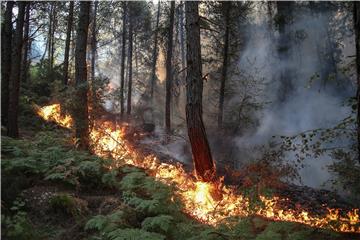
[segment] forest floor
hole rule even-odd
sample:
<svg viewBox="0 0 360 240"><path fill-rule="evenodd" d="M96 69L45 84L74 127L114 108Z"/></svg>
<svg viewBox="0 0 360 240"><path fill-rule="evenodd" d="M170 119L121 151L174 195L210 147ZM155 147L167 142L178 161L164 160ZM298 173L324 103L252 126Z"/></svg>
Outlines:
<svg viewBox="0 0 360 240"><path fill-rule="evenodd" d="M75 150L70 141L70 132L50 125L37 131L23 133L23 139L16 140L2 136L1 147L2 159L1 163L2 173L2 239L30 240L35 239L67 239L71 240L84 239L108 239L112 240L129 239L182 239L201 240L206 239L281 240L322 239L337 240L356 239L360 235L337 233L329 230L313 228L300 224L288 222L275 222L256 216L252 216L244 218L230 219L233 224L222 224L216 227L210 226L197 221L183 212L181 202L173 199L173 187L165 185L146 174L143 170L127 165L110 169L113 163L111 159L100 158L87 153Z"/></svg>

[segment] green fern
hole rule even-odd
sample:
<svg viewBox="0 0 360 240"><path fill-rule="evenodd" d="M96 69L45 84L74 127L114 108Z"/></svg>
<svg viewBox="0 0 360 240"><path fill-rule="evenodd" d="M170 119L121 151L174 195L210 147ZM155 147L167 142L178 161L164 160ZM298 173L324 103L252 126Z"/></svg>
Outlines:
<svg viewBox="0 0 360 240"><path fill-rule="evenodd" d="M143 230L154 232L168 234L172 227L173 227L173 223L174 219L172 216L168 215L159 215L155 217L149 217L144 220L141 225Z"/></svg>
<svg viewBox="0 0 360 240"><path fill-rule="evenodd" d="M163 240L167 238L163 235L156 233L148 232L144 230L140 229L128 228L124 229L118 229L107 234L108 239L111 240Z"/></svg>

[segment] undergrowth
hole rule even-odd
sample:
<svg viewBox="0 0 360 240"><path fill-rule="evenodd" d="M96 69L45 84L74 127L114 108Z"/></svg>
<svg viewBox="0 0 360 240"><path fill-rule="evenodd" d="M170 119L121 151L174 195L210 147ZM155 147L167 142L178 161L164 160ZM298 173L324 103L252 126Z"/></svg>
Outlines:
<svg viewBox="0 0 360 240"><path fill-rule="evenodd" d="M130 240L161 240L165 239L178 240L212 240L219 239L270 240L343 239L329 232L311 228L294 223L278 222L272 222L255 216L244 218L229 218L217 227L209 226L199 222L182 212L182 202L173 194L174 186L168 186L147 175L143 170L134 167L126 166L118 168L114 167L111 160L97 157L84 152L76 151L67 141L63 131L46 131L37 133L33 138L18 140L2 137L2 239L57 239ZM34 218L40 210L33 207L26 201L26 195L22 194L25 190L38 185L50 186L53 184L63 186L62 190L51 194L40 207L45 209L46 218ZM103 211L100 206L104 205L106 194L111 195L115 202L108 211ZM100 201L97 205L90 201L91 197ZM98 195L93 191L102 189L106 191Z"/></svg>

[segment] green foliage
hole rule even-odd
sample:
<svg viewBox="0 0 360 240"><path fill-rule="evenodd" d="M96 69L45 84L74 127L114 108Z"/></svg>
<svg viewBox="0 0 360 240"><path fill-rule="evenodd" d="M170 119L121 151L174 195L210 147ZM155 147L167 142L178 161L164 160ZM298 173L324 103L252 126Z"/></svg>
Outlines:
<svg viewBox="0 0 360 240"><path fill-rule="evenodd" d="M172 224L174 219L172 216L166 215L159 215L155 217L149 217L144 220L141 225L144 230L148 231L161 233L168 234L171 229L172 226L173 228L173 224Z"/></svg>
<svg viewBox="0 0 360 240"><path fill-rule="evenodd" d="M38 232L35 231L32 224L27 217L27 213L23 210L25 203L18 199L13 202L13 206L10 208L11 214L7 215L2 215L2 226L3 234L7 239L12 240L32 240L39 239L40 236Z"/></svg>
<svg viewBox="0 0 360 240"><path fill-rule="evenodd" d="M51 197L49 201L51 208L56 212L58 212L66 214L73 217L77 217L85 214L87 210L87 206L85 202L75 198L74 197L70 195L65 193L66 194L58 194L54 196Z"/></svg>
<svg viewBox="0 0 360 240"><path fill-rule="evenodd" d="M61 182L78 187L84 182L83 186L90 187L97 186L102 183L103 177L108 171L108 169L112 162L108 159L104 159L93 156L88 153L76 151L71 148L62 146L65 142L62 137L57 136L61 133L55 132L40 132L31 140L16 140L4 137L2 139L2 151L4 158L1 164L5 175L20 171L28 174L41 175L44 179ZM111 176L106 176L103 180L111 183Z"/></svg>
<svg viewBox="0 0 360 240"><path fill-rule="evenodd" d="M127 228L125 229L118 229L114 231L111 232L107 235L109 240L166 240L165 236L161 235L157 233L148 232L141 229L137 229Z"/></svg>

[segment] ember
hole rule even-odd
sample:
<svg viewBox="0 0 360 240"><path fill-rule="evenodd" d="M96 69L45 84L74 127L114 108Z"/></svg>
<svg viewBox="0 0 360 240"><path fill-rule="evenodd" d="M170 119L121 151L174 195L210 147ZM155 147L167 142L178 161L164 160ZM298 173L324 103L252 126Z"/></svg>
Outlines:
<svg viewBox="0 0 360 240"><path fill-rule="evenodd" d="M322 228L328 228L340 232L355 232L360 233L360 228L359 209L354 209L346 214L341 214L341 209L327 209L327 216L315 216L308 212L289 209L283 209L279 207L280 203L287 200L279 197L268 198L260 196L263 206L258 206L255 210L249 208L250 200L239 193L233 187L224 185L220 182L216 183L202 182L197 180L191 175L185 172L182 166L178 164L161 163L155 156L149 155L144 158L137 153L130 144L125 141L124 136L124 127L116 126L110 122L100 123L95 123L90 135L92 149L94 153L100 156L111 156L119 165L124 164L130 164L147 170L149 174L165 184L175 184L177 188L176 193L183 202L185 207L184 211L200 221L208 224L215 225L219 223L227 217L244 216L255 214L277 221L288 221L302 223L313 227ZM60 104L55 104L40 108L37 113L44 119L48 121L53 121L66 128L71 128L72 124L72 118L68 115L64 116L60 114ZM214 197L213 191L218 191L222 197Z"/></svg>

